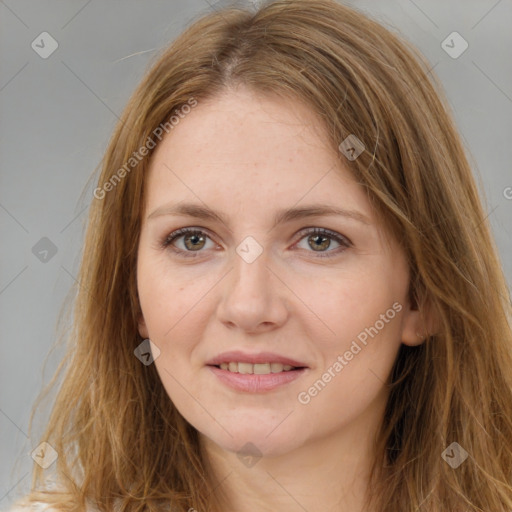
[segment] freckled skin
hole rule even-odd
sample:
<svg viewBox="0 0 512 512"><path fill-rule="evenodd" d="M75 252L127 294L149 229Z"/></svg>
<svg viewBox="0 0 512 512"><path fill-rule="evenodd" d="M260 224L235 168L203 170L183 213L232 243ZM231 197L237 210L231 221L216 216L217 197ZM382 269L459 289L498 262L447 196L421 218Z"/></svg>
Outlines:
<svg viewBox="0 0 512 512"><path fill-rule="evenodd" d="M267 96L256 95L244 88L199 105L160 143L152 161L148 179L146 216L166 203L195 202L219 210L230 219L230 230L221 223L186 217L160 216L143 223L138 251L138 287L143 315L138 328L141 335L150 338L162 351L155 364L166 391L182 415L201 433L202 442L225 474L237 464L236 452L250 440L265 457L250 470L251 479L258 480L258 470L281 475L286 482L286 468L311 467L321 476L323 466L341 473L365 467L369 460L370 438L381 420L387 397L385 383L401 343L418 344L417 331L423 331L418 312L411 309L407 299L409 279L408 265L396 242L386 236L363 191L335 152L324 144L318 119L307 107ZM305 375L287 385L265 393L244 393L227 388L205 365L207 360L227 350L272 351L305 363L309 368ZM350 346L360 332L373 325L397 302L403 307L362 349L306 406L297 401L298 394L309 389ZM359 211L370 219L369 226L337 215L298 220L270 229L276 209L322 203ZM209 234L196 259L183 257L158 246L158 240L183 227L207 228ZM300 230L311 227L325 228L347 237L354 245L331 257L321 258ZM250 265L236 253L236 246L250 235L265 249ZM306 488L314 483L313 493L332 494L332 479L318 482L309 474L306 482L290 481ZM174 244L183 251L187 250L183 237ZM336 251L340 244L332 240L328 251Z"/></svg>

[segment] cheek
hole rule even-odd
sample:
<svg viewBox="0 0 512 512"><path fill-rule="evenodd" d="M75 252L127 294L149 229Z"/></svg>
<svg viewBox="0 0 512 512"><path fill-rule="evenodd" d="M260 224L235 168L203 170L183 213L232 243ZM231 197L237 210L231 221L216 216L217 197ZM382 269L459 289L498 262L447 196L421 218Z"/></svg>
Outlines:
<svg viewBox="0 0 512 512"><path fill-rule="evenodd" d="M385 384L396 358L401 341L401 305L398 290L390 283L375 275L358 276L358 278L339 280L337 285L331 285L329 292L321 294L323 298L316 303L316 313L334 333L327 331L322 322L315 322L316 338L314 332L310 333L320 356L320 365L305 383L297 400L311 416L325 415L326 425L337 426L351 421L363 412L371 404L384 403L384 396L387 392Z"/></svg>
<svg viewBox="0 0 512 512"><path fill-rule="evenodd" d="M175 335L175 331L185 324L190 323L191 314L197 315L204 305L203 299L206 292L215 284L212 275L196 276L189 276L186 271L178 271L165 261L165 256L151 259L143 251L138 262L137 275L137 283L140 302L147 328L154 338L163 340Z"/></svg>
<svg viewBox="0 0 512 512"><path fill-rule="evenodd" d="M359 335L363 341L367 331L376 325L380 338L395 339L400 331L400 324L398 311L405 298L405 294L402 277L376 269L372 272L352 272L348 274L340 274L328 280L314 282L309 287L308 299L306 303L315 314L313 322L316 335L313 339L322 339L324 348L336 350L342 349Z"/></svg>

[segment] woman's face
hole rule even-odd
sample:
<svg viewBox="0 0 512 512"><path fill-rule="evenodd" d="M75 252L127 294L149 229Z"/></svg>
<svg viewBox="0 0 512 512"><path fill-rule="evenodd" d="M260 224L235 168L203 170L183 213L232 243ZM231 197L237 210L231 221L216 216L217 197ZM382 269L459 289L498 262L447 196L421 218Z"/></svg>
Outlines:
<svg viewBox="0 0 512 512"><path fill-rule="evenodd" d="M209 440L227 451L254 451L266 455L279 455L334 434L379 422L387 396L385 383L401 343L418 344L419 319L408 303L408 265L396 241L387 238L362 188L347 169L349 162L328 147L319 121L307 107L277 98L255 95L245 88L199 104L162 140L153 156L147 181L147 199L138 251L137 278L142 315L138 331L161 350L154 363L168 395L185 419ZM319 209L338 209L341 213L321 213ZM193 233L175 232L187 228Z"/></svg>

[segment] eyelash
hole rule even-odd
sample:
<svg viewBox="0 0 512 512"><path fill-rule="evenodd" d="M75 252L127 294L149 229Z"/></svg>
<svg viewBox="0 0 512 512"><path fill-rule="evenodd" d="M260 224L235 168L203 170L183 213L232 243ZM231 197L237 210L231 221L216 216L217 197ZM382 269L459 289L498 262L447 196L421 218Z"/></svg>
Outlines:
<svg viewBox="0 0 512 512"><path fill-rule="evenodd" d="M341 247L331 251L320 251L316 253L321 258L329 258L339 254L352 246L352 244L349 239L333 231L323 228L317 228L315 227L305 232L304 230L300 231L301 236L297 243L307 236L313 234L321 235L332 239L339 243ZM196 228L181 228L164 237L160 242L160 249L170 249L174 252L189 258L195 258L199 256L192 251L184 251L171 245L174 241L183 236L188 234L201 235L205 235L211 239L207 232L202 229ZM311 253L316 251L307 251ZM196 251L199 253L203 251ZM335 253L333 254L326 254L328 253Z"/></svg>

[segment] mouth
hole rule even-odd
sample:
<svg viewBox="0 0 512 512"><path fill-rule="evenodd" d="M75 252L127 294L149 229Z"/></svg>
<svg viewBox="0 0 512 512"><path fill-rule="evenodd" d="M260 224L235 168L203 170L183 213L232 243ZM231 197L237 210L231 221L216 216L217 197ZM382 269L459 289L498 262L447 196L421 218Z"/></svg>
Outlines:
<svg viewBox="0 0 512 512"><path fill-rule="evenodd" d="M208 365L231 373L263 375L275 374L305 369L305 366L296 366L275 362L253 363L243 362L229 361L231 362L225 362L215 365Z"/></svg>
<svg viewBox="0 0 512 512"><path fill-rule="evenodd" d="M206 366L221 383L231 389L239 392L258 393L269 392L277 388L285 386L309 372L309 367L303 363L278 354L267 352L254 354L238 351L232 351L223 353L207 362Z"/></svg>

